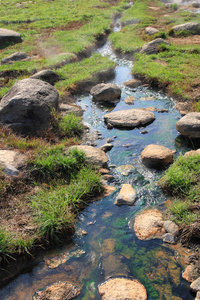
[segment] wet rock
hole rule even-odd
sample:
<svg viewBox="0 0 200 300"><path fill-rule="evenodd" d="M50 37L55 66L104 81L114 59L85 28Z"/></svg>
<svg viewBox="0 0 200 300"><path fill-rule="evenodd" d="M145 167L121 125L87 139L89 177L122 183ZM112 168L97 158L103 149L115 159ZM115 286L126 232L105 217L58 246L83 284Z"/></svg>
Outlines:
<svg viewBox="0 0 200 300"><path fill-rule="evenodd" d="M31 78L38 79L42 80L49 83L53 85L55 82L59 81L59 76L58 74L51 70L43 70L41 71L40 71L31 76Z"/></svg>
<svg viewBox="0 0 200 300"><path fill-rule="evenodd" d="M137 79L133 79L129 80L125 82L124 81L124 85L130 87L131 88L135 88L141 85L142 83L142 81Z"/></svg>
<svg viewBox="0 0 200 300"><path fill-rule="evenodd" d="M75 114L77 116L82 116L84 111L80 106L74 104L72 105L61 103L59 107L60 110L63 115L71 113Z"/></svg>
<svg viewBox="0 0 200 300"><path fill-rule="evenodd" d="M155 34L159 32L159 30L155 28L151 27L146 27L145 29L145 33L150 36Z"/></svg>
<svg viewBox="0 0 200 300"><path fill-rule="evenodd" d="M196 292L196 293L200 291L200 277L198 278L194 281L192 283L190 286L190 289L195 292Z"/></svg>
<svg viewBox="0 0 200 300"><path fill-rule="evenodd" d="M174 235L170 233L167 233L163 235L163 242L165 242L171 244L175 244L177 239Z"/></svg>
<svg viewBox="0 0 200 300"><path fill-rule="evenodd" d="M154 210L149 210L143 211L136 216L134 224L134 230L137 237L141 240L146 240L161 237L162 231L163 221L161 212L160 212L156 209ZM131 227L133 226L130 223Z"/></svg>
<svg viewBox="0 0 200 300"><path fill-rule="evenodd" d="M143 130L139 133L143 134L147 134L149 132L147 130Z"/></svg>
<svg viewBox="0 0 200 300"><path fill-rule="evenodd" d="M199 277L199 274L197 265L192 264L188 266L187 266L185 270L182 275L182 276L185 280L189 282L193 282L195 280Z"/></svg>
<svg viewBox="0 0 200 300"><path fill-rule="evenodd" d="M125 176L126 176L132 172L134 172L132 171L136 168L134 166L130 165L122 165L116 168L117 173L118 172Z"/></svg>
<svg viewBox="0 0 200 300"><path fill-rule="evenodd" d="M176 236L179 234L179 229L178 225L177 225L173 222L170 220L166 220L168 221L164 221L163 225L163 229L164 228L166 232L170 233Z"/></svg>
<svg viewBox="0 0 200 300"><path fill-rule="evenodd" d="M109 138L105 141L108 143L112 143L114 140L111 138Z"/></svg>
<svg viewBox="0 0 200 300"><path fill-rule="evenodd" d="M37 291L36 294L33 298L33 300L47 300L45 299L52 300L68 300L73 299L79 295L81 291L80 288L79 288L74 285L70 283L64 282L59 282L53 284L42 291Z"/></svg>
<svg viewBox="0 0 200 300"><path fill-rule="evenodd" d="M171 150L163 146L161 146L152 144L147 146L146 146L144 150L142 151L141 156L142 163L146 166L150 168L162 169L164 167L173 162L174 158L174 151Z"/></svg>
<svg viewBox="0 0 200 300"><path fill-rule="evenodd" d="M144 45L143 46L140 52L140 53L151 54L157 53L161 51L161 46L162 44L169 45L169 43L165 41L165 40L161 38L158 38L154 40L148 43L147 43Z"/></svg>
<svg viewBox="0 0 200 300"><path fill-rule="evenodd" d="M200 154L200 149L196 149L198 150L193 150L189 151L184 154L184 157L186 157L194 155Z"/></svg>
<svg viewBox="0 0 200 300"><path fill-rule="evenodd" d="M144 126L151 123L155 120L155 116L152 112L141 110L143 109L131 109L129 110L125 110L112 112L105 115L104 119L107 124L111 124L113 127L120 128L133 128L137 127Z"/></svg>
<svg viewBox="0 0 200 300"><path fill-rule="evenodd" d="M58 105L58 100L59 96L57 90L51 85L47 83L37 79L25 79L18 81L2 99L0 103L0 122L10 127L14 130L23 133L34 133L48 128L52 113L52 108L57 109Z"/></svg>
<svg viewBox="0 0 200 300"><path fill-rule="evenodd" d="M103 151L106 152L110 151L113 147L115 145L108 143L107 143L103 145L99 148Z"/></svg>
<svg viewBox="0 0 200 300"><path fill-rule="evenodd" d="M200 112L192 112L187 114L179 120L176 124L176 128L179 133L185 136L192 138L200 138Z"/></svg>
<svg viewBox="0 0 200 300"><path fill-rule="evenodd" d="M120 101L121 91L121 89L117 86L114 84L110 84L112 83L107 84L101 83L102 84L98 84L91 89L90 92L93 97L93 100L97 102L101 102L114 104Z"/></svg>
<svg viewBox="0 0 200 300"><path fill-rule="evenodd" d="M0 28L0 43L1 45L7 43L17 43L22 42L22 39L20 33L10 30L2 28Z"/></svg>
<svg viewBox="0 0 200 300"><path fill-rule="evenodd" d="M31 58L25 53L23 52L17 52L15 53L14 53L6 58L5 58L1 60L1 64L2 64L12 63L16 61L27 60Z"/></svg>
<svg viewBox="0 0 200 300"><path fill-rule="evenodd" d="M69 150L75 148L79 149L77 150L82 150L85 154L89 162L89 163L102 167L106 167L107 165L108 159L105 153L105 152L100 149L91 146L83 145L79 145L77 146L73 146L69 147Z"/></svg>
<svg viewBox="0 0 200 300"><path fill-rule="evenodd" d="M115 201L115 205L119 206L122 205L132 205L135 201L136 196L136 192L130 184L123 184L121 189Z"/></svg>
<svg viewBox="0 0 200 300"><path fill-rule="evenodd" d="M110 279L98 287L99 293L102 297L102 300L119 300L123 299L136 300L146 300L147 298L147 293L145 288L140 282L136 280L132 280L125 278L112 278L114 279Z"/></svg>
<svg viewBox="0 0 200 300"><path fill-rule="evenodd" d="M200 23L190 22L186 23L178 25L177 25L173 27L172 28L173 31L178 33L180 30L180 32L183 31L187 31L189 34L191 31L191 34L200 34Z"/></svg>
<svg viewBox="0 0 200 300"><path fill-rule="evenodd" d="M124 100L126 104L130 105L134 104L135 98L135 97L130 96L128 97Z"/></svg>

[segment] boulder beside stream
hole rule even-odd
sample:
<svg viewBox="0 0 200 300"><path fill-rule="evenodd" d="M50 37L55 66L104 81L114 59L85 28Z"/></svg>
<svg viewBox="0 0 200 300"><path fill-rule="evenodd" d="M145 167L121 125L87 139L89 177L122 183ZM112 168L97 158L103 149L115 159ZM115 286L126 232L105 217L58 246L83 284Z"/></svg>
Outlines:
<svg viewBox="0 0 200 300"><path fill-rule="evenodd" d="M96 102L101 102L106 103L115 104L120 101L121 91L121 89L117 86L115 84L109 83L107 84L102 83L95 85L90 91L91 95L93 96L93 100Z"/></svg>
<svg viewBox="0 0 200 300"><path fill-rule="evenodd" d="M200 112L192 112L187 114L179 120L176 124L176 128L179 133L190 138L200 138Z"/></svg>
<svg viewBox="0 0 200 300"><path fill-rule="evenodd" d="M165 41L165 40L161 38L158 38L148 43L144 44L140 52L141 53L150 54L159 53L157 52L161 51L161 46L162 44L169 45L169 43Z"/></svg>

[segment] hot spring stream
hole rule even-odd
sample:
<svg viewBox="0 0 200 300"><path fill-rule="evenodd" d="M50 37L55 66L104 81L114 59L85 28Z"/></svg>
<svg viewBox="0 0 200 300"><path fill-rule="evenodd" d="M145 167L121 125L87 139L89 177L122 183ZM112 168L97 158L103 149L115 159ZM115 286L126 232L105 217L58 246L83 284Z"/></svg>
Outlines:
<svg viewBox="0 0 200 300"><path fill-rule="evenodd" d="M107 129L102 118L109 109L92 103L91 95L86 94L78 97L77 102L85 111L83 116L84 120L93 131L98 130L103 138L96 141L97 148L104 144L108 138L113 139L113 148L108 153L109 161L114 179L110 184L116 186L116 191L109 196L89 204L80 214L76 227L76 233L71 244L64 245L37 257L24 272L6 286L0 290L0 300L30 300L38 289L42 289L46 286L59 281L69 281L82 287L82 293L76 298L84 300L101 299L98 292L98 284L104 282L106 278L111 277L124 276L137 279L147 288L148 300L164 299L171 300L187 300L194 299L189 290L189 285L181 276L183 270L180 263L180 256L177 245L171 246L158 239L147 241L140 241L129 227L129 222L141 209L158 205L163 210L163 203L167 199L156 183L162 175L162 171L157 171L146 168L141 162L140 155L145 146L149 144L159 144L178 151L176 155L192 148L179 135L174 126L180 117L179 112L175 109L173 100L160 91L151 90L143 85L133 90L124 86L122 83L134 77L131 74L132 62L125 59L117 59L108 41L104 46L96 51L104 55L108 55L117 63L115 79L111 81L121 87L122 91L121 100L112 111L125 109L154 107L169 111L161 113L155 112L156 120L145 128L147 134L140 133L144 128L138 128L131 130ZM122 183L130 183L137 190L137 196L135 204L131 206L124 205L120 207L113 204ZM133 165L132 172L127 175L123 175L115 168L122 165ZM123 100L129 96L135 96L134 105L127 105Z"/></svg>

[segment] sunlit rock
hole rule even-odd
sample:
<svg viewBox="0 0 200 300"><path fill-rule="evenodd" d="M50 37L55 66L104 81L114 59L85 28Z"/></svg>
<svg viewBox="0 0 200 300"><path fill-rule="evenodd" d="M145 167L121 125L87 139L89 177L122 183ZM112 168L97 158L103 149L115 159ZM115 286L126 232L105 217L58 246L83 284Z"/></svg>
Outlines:
<svg viewBox="0 0 200 300"><path fill-rule="evenodd" d="M17 43L22 42L22 39L20 33L10 30L2 28L0 28L0 43L1 45L7 43Z"/></svg>
<svg viewBox="0 0 200 300"><path fill-rule="evenodd" d="M162 44L169 45L169 43L165 41L165 40L161 38L158 38L148 43L144 44L140 52L141 53L150 54L159 53L157 52L161 51L161 46Z"/></svg>
<svg viewBox="0 0 200 300"><path fill-rule="evenodd" d="M176 128L179 133L185 136L192 138L200 138L200 112L192 112L187 114L179 120L176 124Z"/></svg>
<svg viewBox="0 0 200 300"><path fill-rule="evenodd" d="M142 83L142 81L137 79L131 79L129 80L125 82L124 81L124 85L130 87L131 88L135 88L141 85Z"/></svg>
<svg viewBox="0 0 200 300"><path fill-rule="evenodd" d="M159 31L158 29L151 27L146 27L145 29L145 33L150 36L155 34L156 33L160 32Z"/></svg>
<svg viewBox="0 0 200 300"><path fill-rule="evenodd" d="M186 23L174 26L173 28L172 26L172 30L175 32L187 31L188 33L195 34L200 34L200 23L191 22L187 22L189 23Z"/></svg>
<svg viewBox="0 0 200 300"><path fill-rule="evenodd" d="M117 166L116 171L125 176L126 176L131 173L132 173L135 168L133 165L122 165L118 167Z"/></svg>
<svg viewBox="0 0 200 300"><path fill-rule="evenodd" d="M130 184L123 184L119 193L117 196L115 201L115 205L119 206L122 205L132 205L135 201L136 196L136 192Z"/></svg>
<svg viewBox="0 0 200 300"><path fill-rule="evenodd" d="M7 57L1 60L1 64L3 64L12 63L17 61L26 60L30 59L30 58L26 53L22 52L16 52Z"/></svg>
<svg viewBox="0 0 200 300"><path fill-rule="evenodd" d="M178 225L173 222L170 220L166 220L165 222L164 220L163 226L166 232L170 233L176 236L179 234L179 229Z"/></svg>
<svg viewBox="0 0 200 300"><path fill-rule="evenodd" d="M109 83L107 84L102 83L94 86L90 91L91 95L93 96L93 100L97 102L101 102L114 104L120 101L121 91L121 89L117 86L114 84Z"/></svg>
<svg viewBox="0 0 200 300"><path fill-rule="evenodd" d="M135 99L136 101L135 97L131 96L128 97L124 99L126 100L124 100L126 104L130 105L134 104Z"/></svg>

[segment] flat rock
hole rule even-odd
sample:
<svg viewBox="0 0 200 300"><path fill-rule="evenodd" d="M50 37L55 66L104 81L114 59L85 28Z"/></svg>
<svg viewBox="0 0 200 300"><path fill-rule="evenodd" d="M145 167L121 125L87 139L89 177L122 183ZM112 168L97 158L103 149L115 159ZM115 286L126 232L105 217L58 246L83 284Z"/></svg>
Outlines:
<svg viewBox="0 0 200 300"><path fill-rule="evenodd" d="M200 290L200 277L198 277L195 281L194 280L190 286L190 289L194 291L195 292L199 292Z"/></svg>
<svg viewBox="0 0 200 300"><path fill-rule="evenodd" d="M144 150L142 151L141 156L142 163L146 166L150 168L162 169L164 167L173 162L174 158L174 151L171 150L163 146L158 145L154 144L149 144L151 145L146 146Z"/></svg>
<svg viewBox="0 0 200 300"><path fill-rule="evenodd" d="M136 192L130 184L123 184L119 193L116 198L115 203L115 205L119 206L122 205L126 204L127 205L132 205L135 201L136 196Z"/></svg>
<svg viewBox="0 0 200 300"><path fill-rule="evenodd" d="M68 300L73 299L79 295L81 291L79 288L70 283L64 282L59 282L51 285L42 291L37 291L35 295L33 296L33 300L46 300L44 299L53 300Z"/></svg>
<svg viewBox="0 0 200 300"><path fill-rule="evenodd" d="M199 277L198 268L196 265L192 264L188 266L187 266L185 270L182 275L182 276L185 280L189 282L193 282L195 280Z"/></svg>
<svg viewBox="0 0 200 300"><path fill-rule="evenodd" d="M67 104L63 103L61 103L59 107L59 109L63 115L71 113L73 113L78 116L82 116L84 112L84 110L79 106L74 104L72 105Z"/></svg>
<svg viewBox="0 0 200 300"><path fill-rule="evenodd" d="M160 50L160 45L163 44L169 45L169 43L165 41L165 40L161 38L158 38L148 43L144 44L140 52L140 53L151 54L158 53Z"/></svg>
<svg viewBox="0 0 200 300"><path fill-rule="evenodd" d="M147 240L159 237L161 237L162 232L163 220L161 212L160 212L156 209L154 210L149 210L143 211L136 216L134 224L134 230L137 237L141 240Z"/></svg>
<svg viewBox="0 0 200 300"><path fill-rule="evenodd" d="M40 80L36 79L32 79L24 79L17 82L2 99L0 103L0 122L10 127L14 130L23 133L34 133L48 128L49 124L52 114L52 108L57 109L58 105L58 100L59 96L57 90L50 84Z"/></svg>
<svg viewBox="0 0 200 300"><path fill-rule="evenodd" d="M120 101L121 93L121 89L117 86L115 84L109 83L107 84L102 83L95 85L90 91L91 95L93 96L93 100L97 102L101 102L114 104Z"/></svg>
<svg viewBox="0 0 200 300"><path fill-rule="evenodd" d="M176 128L179 133L185 136L192 138L200 138L200 112L192 112L187 114L179 120L176 124Z"/></svg>
<svg viewBox="0 0 200 300"><path fill-rule="evenodd" d="M122 165L116 168L117 173L118 172L125 176L126 176L130 173L134 171L133 170L136 168L132 165Z"/></svg>
<svg viewBox="0 0 200 300"><path fill-rule="evenodd" d="M133 104L134 104L135 99L136 101L135 97L131 96L128 97L124 99L126 100L124 100L126 104L132 105Z"/></svg>
<svg viewBox="0 0 200 300"><path fill-rule="evenodd" d="M38 72L31 76L31 78L38 79L42 80L49 83L53 85L55 82L59 81L59 75L55 72L51 70L46 69L48 70L43 70Z"/></svg>
<svg viewBox="0 0 200 300"><path fill-rule="evenodd" d="M166 220L165 222L164 220L163 227L164 228L166 232L170 233L176 236L179 234L179 229L178 225L173 222L170 220Z"/></svg>
<svg viewBox="0 0 200 300"><path fill-rule="evenodd" d="M0 28L0 44L11 43L17 43L22 42L22 39L20 33L10 30L2 28Z"/></svg>
<svg viewBox="0 0 200 300"><path fill-rule="evenodd" d="M146 27L145 29L145 33L150 36L155 34L159 32L159 30L155 28L151 27Z"/></svg>
<svg viewBox="0 0 200 300"><path fill-rule="evenodd" d="M163 242L165 242L171 244L175 244L177 239L174 235L170 233L167 233L163 235Z"/></svg>
<svg viewBox="0 0 200 300"><path fill-rule="evenodd" d="M69 150L73 148L77 148L78 150L82 150L85 154L89 162L89 163L102 167L107 167L108 158L107 157L105 153L105 152L100 149L91 146L83 145L79 145L77 146L73 146L69 147Z"/></svg>
<svg viewBox="0 0 200 300"><path fill-rule="evenodd" d="M193 150L189 151L184 154L184 157L186 157L194 155L200 154L200 149L196 149L198 150Z"/></svg>
<svg viewBox="0 0 200 300"><path fill-rule="evenodd" d="M172 30L174 30L176 32L180 31L184 31L191 32L191 34L200 34L200 23L191 22L187 22L189 23L186 23L174 26L173 28L172 26Z"/></svg>
<svg viewBox="0 0 200 300"><path fill-rule="evenodd" d="M1 64L14 63L12 62L18 61L30 59L30 58L26 53L22 52L16 52L7 57L1 60Z"/></svg>
<svg viewBox="0 0 200 300"><path fill-rule="evenodd" d="M110 279L98 287L99 293L102 297L102 300L120 300L124 299L133 300L146 300L147 298L147 293L145 288L140 282L136 280L132 280L125 278L112 278L114 279Z"/></svg>
<svg viewBox="0 0 200 300"><path fill-rule="evenodd" d="M124 85L130 87L131 88L135 88L141 85L142 83L142 81L137 79L131 79L129 80L125 82L124 81Z"/></svg>
<svg viewBox="0 0 200 300"><path fill-rule="evenodd" d="M98 149L100 149L105 152L106 152L110 151L113 147L115 145L108 143L107 143L103 145Z"/></svg>
<svg viewBox="0 0 200 300"><path fill-rule="evenodd" d="M105 115L104 119L107 124L111 124L113 127L120 128L133 128L137 127L144 126L151 123L155 120L155 116L152 112L141 110L143 109L128 109L130 110L125 110L112 112Z"/></svg>

